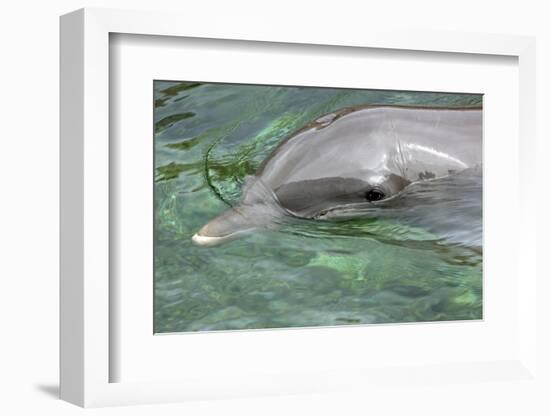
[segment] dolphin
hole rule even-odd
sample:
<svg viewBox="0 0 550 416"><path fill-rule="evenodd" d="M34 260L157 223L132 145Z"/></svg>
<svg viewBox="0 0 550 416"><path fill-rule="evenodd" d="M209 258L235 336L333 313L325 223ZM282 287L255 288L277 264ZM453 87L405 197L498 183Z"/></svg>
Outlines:
<svg viewBox="0 0 550 416"><path fill-rule="evenodd" d="M284 139L260 165L254 176L246 178L239 203L202 227L192 238L195 244L208 246L223 243L259 228L270 228L290 217L319 220L326 219L349 218L350 212L357 216L363 215L369 208L382 207L397 196L411 184L445 177L482 164L482 109L478 107L451 108L386 105L363 105L344 108L320 117Z"/></svg>

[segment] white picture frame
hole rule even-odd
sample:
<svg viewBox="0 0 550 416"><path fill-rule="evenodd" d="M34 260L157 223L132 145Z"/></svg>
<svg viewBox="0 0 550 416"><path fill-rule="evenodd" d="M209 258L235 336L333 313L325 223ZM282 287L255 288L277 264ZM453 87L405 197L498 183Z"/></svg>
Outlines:
<svg viewBox="0 0 550 416"><path fill-rule="evenodd" d="M61 351L61 398L83 407L180 401L201 398L236 397L272 394L333 391L354 386L384 384L399 385L414 377L429 386L435 381L466 382L479 387L485 379L517 383L541 383L536 358L537 336L537 315L536 290L537 280L535 239L536 217L530 214L536 206L533 177L536 157L532 144L536 141L535 122L535 43L533 38L504 35L386 31L374 29L349 30L332 34L313 24L307 32L291 28L282 29L270 24L241 26L237 32L230 22L218 21L216 25L206 27L199 21L187 21L183 26L177 14L97 9L83 9L61 17ZM111 313L116 307L110 294L113 289L109 280L112 264L110 257L110 172L113 168L109 152L109 80L109 35L115 33L142 35L235 40L255 42L277 42L283 44L328 45L340 47L371 48L462 54L503 55L517 58L519 69L519 157L521 190L527 196L520 201L520 226L518 230L518 268L523 276L516 296L519 322L517 354L508 359L462 364L446 362L404 369L383 368L367 371L333 370L322 378L314 372L297 375L286 370L277 376L235 382L235 374L221 373L216 380L195 378L179 381L111 382L110 365L118 358L110 347Z"/></svg>

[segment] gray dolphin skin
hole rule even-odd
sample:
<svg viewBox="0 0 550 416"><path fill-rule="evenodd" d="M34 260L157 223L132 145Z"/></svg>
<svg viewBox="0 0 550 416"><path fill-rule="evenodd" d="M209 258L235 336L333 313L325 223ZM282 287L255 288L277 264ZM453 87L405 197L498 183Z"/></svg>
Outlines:
<svg viewBox="0 0 550 416"><path fill-rule="evenodd" d="M364 105L346 108L327 114L308 124L281 142L260 166L254 176L246 179L239 204L206 224L192 237L194 244L210 246L229 241L255 229L272 227L290 217L319 220L339 218L339 214L354 212L361 216L363 208L382 207L412 183L445 177L472 167L480 166L482 162L482 108L453 108Z"/></svg>

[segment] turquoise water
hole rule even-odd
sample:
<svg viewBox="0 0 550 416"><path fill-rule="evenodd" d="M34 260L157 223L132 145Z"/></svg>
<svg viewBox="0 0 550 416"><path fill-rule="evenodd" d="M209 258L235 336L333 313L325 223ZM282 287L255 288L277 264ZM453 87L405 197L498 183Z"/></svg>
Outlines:
<svg viewBox="0 0 550 416"><path fill-rule="evenodd" d="M303 220L290 222L279 229L253 233L245 238L214 247L192 245L191 236L207 222L238 201L244 177L253 174L261 162L281 140L305 124L324 114L347 106L361 104L384 104L450 106L480 106L481 95L218 84L155 81L155 305L154 310L155 332L172 332L268 328L482 319L482 185L480 169L452 177L411 186L391 208L374 212L369 217L335 222Z"/></svg>

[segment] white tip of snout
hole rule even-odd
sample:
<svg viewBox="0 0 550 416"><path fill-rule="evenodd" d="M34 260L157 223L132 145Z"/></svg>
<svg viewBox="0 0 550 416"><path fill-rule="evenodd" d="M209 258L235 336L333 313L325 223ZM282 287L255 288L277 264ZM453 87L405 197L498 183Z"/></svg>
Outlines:
<svg viewBox="0 0 550 416"><path fill-rule="evenodd" d="M227 239L223 237L215 237L203 236L198 234L194 234L192 238L193 243L194 243L201 246L212 246L217 245L223 242L223 241Z"/></svg>

